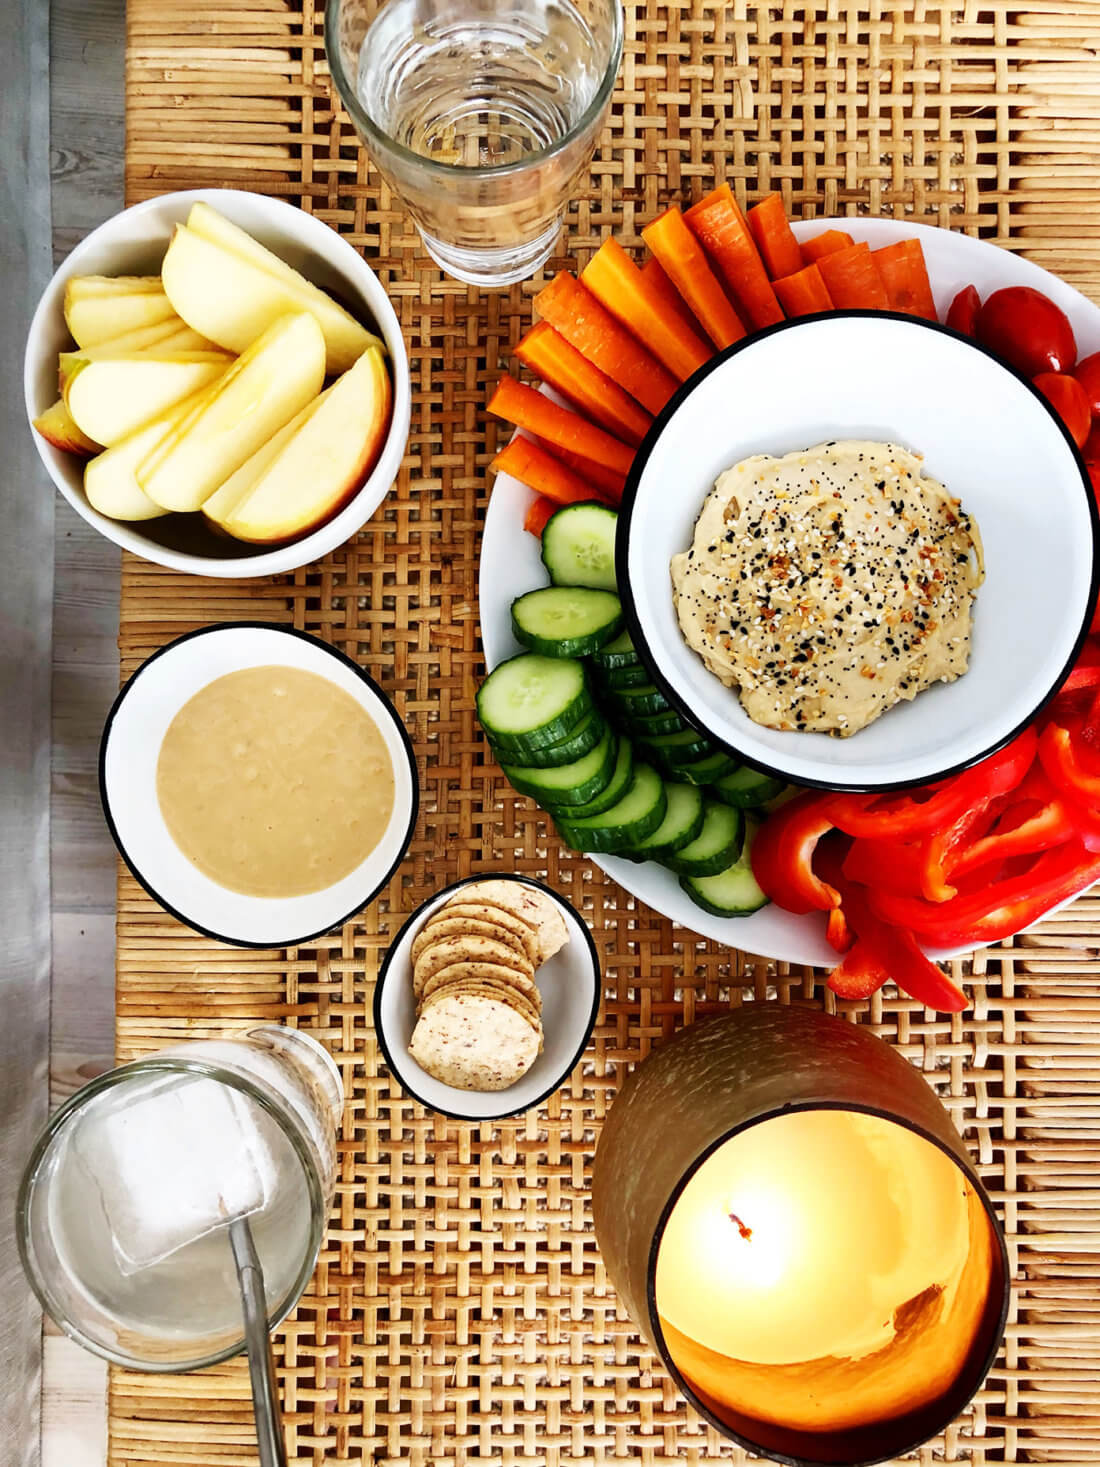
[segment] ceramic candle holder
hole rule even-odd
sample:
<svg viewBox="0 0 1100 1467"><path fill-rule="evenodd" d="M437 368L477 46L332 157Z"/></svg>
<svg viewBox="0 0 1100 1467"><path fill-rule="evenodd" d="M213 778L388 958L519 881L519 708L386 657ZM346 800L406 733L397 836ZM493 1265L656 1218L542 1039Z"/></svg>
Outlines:
<svg viewBox="0 0 1100 1467"><path fill-rule="evenodd" d="M982 1382L1000 1346L1009 1302L1010 1269L1003 1233L968 1152L928 1083L892 1047L856 1026L809 1009L762 1002L684 1031L632 1073L609 1114L596 1155L593 1182L594 1226L610 1280L687 1398L719 1431L749 1450L790 1464L867 1464L902 1455L939 1432L965 1407Z"/></svg>

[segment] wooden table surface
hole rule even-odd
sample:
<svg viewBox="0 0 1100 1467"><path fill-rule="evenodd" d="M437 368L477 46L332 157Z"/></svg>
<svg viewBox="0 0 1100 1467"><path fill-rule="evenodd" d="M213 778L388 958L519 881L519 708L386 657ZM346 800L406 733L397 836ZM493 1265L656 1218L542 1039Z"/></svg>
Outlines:
<svg viewBox="0 0 1100 1467"><path fill-rule="evenodd" d="M115 855L100 809L97 788L97 758L100 730L118 684L119 551L95 532L58 495L56 507L52 757L51 846L53 965L50 1090L51 1107L113 1062ZM54 258L59 262L84 235L123 206L125 0L51 0L51 169ZM44 1341L42 1467L101 1467L106 1458L106 1366L47 1325Z"/></svg>

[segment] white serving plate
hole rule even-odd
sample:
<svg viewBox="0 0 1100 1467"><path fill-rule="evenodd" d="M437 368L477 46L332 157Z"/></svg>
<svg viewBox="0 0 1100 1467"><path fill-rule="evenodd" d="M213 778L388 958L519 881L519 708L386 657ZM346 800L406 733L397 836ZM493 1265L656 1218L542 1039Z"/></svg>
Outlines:
<svg viewBox="0 0 1100 1467"><path fill-rule="evenodd" d="M825 219L793 225L800 241L833 226L876 248L914 235L920 238L941 319L955 294L972 282L983 296L1010 285L1029 285L1045 293L1068 314L1075 331L1080 358L1100 349L1100 309L1064 282L1039 267L1008 252L965 235L931 227L890 220ZM635 864L619 858L595 855L589 858L639 900L683 926L713 940L780 961L833 967L837 956L826 942L820 914L801 916L786 913L773 904L746 918L716 918L695 905L679 887L677 876L655 863ZM510 604L517 595L547 583L538 540L523 529L524 516L535 495L511 476L499 474L494 485L482 539L479 593L483 648L489 669L520 649L511 632Z"/></svg>
<svg viewBox="0 0 1100 1467"><path fill-rule="evenodd" d="M105 725L100 748L100 795L111 835L133 875L163 908L202 934L235 946L266 948L296 947L343 924L376 897L403 859L415 825L419 796L417 769L409 736L388 698L363 669L335 649L303 632L265 624L239 623L205 628L181 637L148 658L122 688ZM157 765L162 741L175 715L191 697L220 676L246 668L274 665L293 667L327 678L356 700L380 731L392 764L395 800L387 827L371 854L343 879L320 891L286 898L256 897L232 891L203 874L177 847L160 810L156 789Z"/></svg>
<svg viewBox="0 0 1100 1467"><path fill-rule="evenodd" d="M38 304L29 330L24 361L24 396L29 421L37 417L57 399L57 354L73 345L63 317L64 286L76 274L156 274L177 223L184 222L194 202L205 202L260 241L316 285L330 293L386 342L393 389L392 419L382 450L366 481L337 514L316 529L277 547L252 546L215 535L197 515L170 515L139 523L111 519L90 506L83 489L84 459L51 445L32 428L40 456L57 489L89 524L113 542L147 560L184 572L223 578L271 576L313 563L346 541L364 525L388 494L402 461L409 433L411 394L408 360L397 317L377 276L347 241L322 221L283 200L238 190L200 189L159 196L121 211L88 235L59 266Z"/></svg>
<svg viewBox="0 0 1100 1467"><path fill-rule="evenodd" d="M595 946L586 924L567 899L539 882L503 872L471 877L448 886L417 908L399 931L385 957L374 988L374 1027L388 1066L407 1092L423 1105L459 1120L495 1120L537 1107L563 1084L580 1060L597 1019L602 989L601 972ZM463 887L486 879L514 881L537 887L557 902L569 933L568 943L539 968L534 976L542 998L544 1049L526 1074L506 1090L490 1092L468 1091L447 1085L424 1071L407 1050L417 1020L411 957L412 944L432 912L457 895Z"/></svg>

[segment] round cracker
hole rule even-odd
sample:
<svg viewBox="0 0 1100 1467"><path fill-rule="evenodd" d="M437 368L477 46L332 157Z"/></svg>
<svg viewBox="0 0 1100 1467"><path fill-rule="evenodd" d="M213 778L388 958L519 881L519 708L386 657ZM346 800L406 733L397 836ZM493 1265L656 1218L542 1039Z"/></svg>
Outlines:
<svg viewBox="0 0 1100 1467"><path fill-rule="evenodd" d="M446 992L485 990L511 1003L534 1025L541 1028L540 1010L533 1001L513 985L510 975L494 976L491 965L454 964L429 979L419 1003L418 1013ZM482 972L469 972L471 968L482 968Z"/></svg>
<svg viewBox="0 0 1100 1467"><path fill-rule="evenodd" d="M442 978L444 982L489 980L509 985L539 1012L543 1003L537 985L523 973L507 965L490 962L465 960L449 964L425 979L416 995L418 1001L422 1001L431 993L437 991L443 985L436 980Z"/></svg>
<svg viewBox="0 0 1100 1467"><path fill-rule="evenodd" d="M413 966L413 981L414 993L419 994L428 978L440 969L453 963L465 961L496 963L504 967L513 968L533 979L534 968L512 949L496 939L475 935L440 937L429 943L422 951Z"/></svg>
<svg viewBox="0 0 1100 1467"><path fill-rule="evenodd" d="M410 953L411 960L414 964L426 947L436 939L448 936L472 935L490 937L509 946L526 965L528 958L527 952L520 939L499 924L463 916L447 916L445 906L429 917L413 942Z"/></svg>
<svg viewBox="0 0 1100 1467"><path fill-rule="evenodd" d="M461 889L463 901L489 901L513 912L536 931L539 944L538 964L544 962L568 942L568 929L557 902L545 892L520 880L489 880L477 882Z"/></svg>
<svg viewBox="0 0 1100 1467"><path fill-rule="evenodd" d="M461 900L464 893L460 892L432 916L447 914L454 917L462 916L495 924L508 931L521 942L527 957L534 967L538 965L540 948L537 931L526 921L513 912L489 902L468 902Z"/></svg>
<svg viewBox="0 0 1100 1467"><path fill-rule="evenodd" d="M539 1037L527 1020L510 1005L495 998L450 993L426 1009L418 1020L409 1043L409 1053L426 1072L444 1084L462 1089L488 1092L506 1089L520 1080L537 1057Z"/></svg>

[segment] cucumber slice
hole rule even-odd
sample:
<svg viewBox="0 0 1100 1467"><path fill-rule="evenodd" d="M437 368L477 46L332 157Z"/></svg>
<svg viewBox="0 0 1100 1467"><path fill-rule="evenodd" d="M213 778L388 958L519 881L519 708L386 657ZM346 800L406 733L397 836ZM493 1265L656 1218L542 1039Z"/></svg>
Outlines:
<svg viewBox="0 0 1100 1467"><path fill-rule="evenodd" d="M668 804L664 784L654 767L644 764L635 764L633 783L622 799L604 813L578 820L557 819L558 829L562 837L573 849L583 852L610 852L632 847L658 828L665 816Z"/></svg>
<svg viewBox="0 0 1100 1467"><path fill-rule="evenodd" d="M675 710L668 710L653 714L630 716L627 720L630 726L640 739L648 739L656 736L684 731L688 726ZM622 704L616 704L617 711L622 712Z"/></svg>
<svg viewBox="0 0 1100 1467"><path fill-rule="evenodd" d="M615 690L610 696L628 718L647 716L670 711L671 706L665 696L651 683L647 682L639 686L623 687Z"/></svg>
<svg viewBox="0 0 1100 1467"><path fill-rule="evenodd" d="M613 591L617 589L615 573L615 545L618 517L614 509L595 501L565 506L550 518L543 531L541 556L554 586L585 587Z"/></svg>
<svg viewBox="0 0 1100 1467"><path fill-rule="evenodd" d="M695 785L709 785L724 776L738 770L737 760L720 750L715 750L703 758L690 761L673 760L672 765L677 778Z"/></svg>
<svg viewBox="0 0 1100 1467"><path fill-rule="evenodd" d="M567 819L573 821L602 813L620 801L634 783L634 752L629 738L619 737L614 768L608 785L601 793L582 806L568 806L563 809ZM559 808L551 799L540 801L553 816L557 815Z"/></svg>
<svg viewBox="0 0 1100 1467"><path fill-rule="evenodd" d="M512 628L517 640L533 651L549 657L580 657L585 656L616 636L622 628L623 617L620 599L612 592L582 588L556 586L535 590L515 599L511 607Z"/></svg>
<svg viewBox="0 0 1100 1467"><path fill-rule="evenodd" d="M584 805L607 788L614 770L617 750L615 736L607 728L599 743L585 755L570 763L549 767L502 764L502 770L515 789L539 801L549 798L561 806Z"/></svg>
<svg viewBox="0 0 1100 1467"><path fill-rule="evenodd" d="M651 835L639 841L623 854L634 860L660 859L679 850L695 840L701 832L704 816L704 803L701 791L687 784L665 781L667 807L664 819Z"/></svg>
<svg viewBox="0 0 1100 1467"><path fill-rule="evenodd" d="M751 848L758 826L750 819L747 823L746 833L741 853L737 861L723 871L710 876L683 875L680 879L680 886L696 904L713 915L733 917L746 916L766 905L769 900L756 882L751 865Z"/></svg>
<svg viewBox="0 0 1100 1467"><path fill-rule="evenodd" d="M741 852L744 835L744 817L740 811L707 798L704 802L703 826L696 839L664 858L664 863L679 874L697 876L711 876L723 871L737 860Z"/></svg>
<svg viewBox="0 0 1100 1467"><path fill-rule="evenodd" d="M565 739L542 748L528 749L523 756L523 764L544 768L570 763L586 754L599 743L608 726L601 712L593 705L576 727ZM515 758L515 754L499 750L490 737L489 741L501 763Z"/></svg>
<svg viewBox="0 0 1100 1467"><path fill-rule="evenodd" d="M783 780L764 774L747 766L744 766L713 780L715 797L732 806L740 808L755 808L763 805L782 793L787 786Z"/></svg>
<svg viewBox="0 0 1100 1467"><path fill-rule="evenodd" d="M520 762L530 750L545 747L566 738L579 724L592 706L583 665L578 661L548 658L526 652L500 664L486 679L477 693L477 712L483 727L495 746Z"/></svg>
<svg viewBox="0 0 1100 1467"><path fill-rule="evenodd" d="M640 666L641 662L632 642L628 631L623 631L619 636L607 643L591 656L595 665L604 670Z"/></svg>
<svg viewBox="0 0 1100 1467"><path fill-rule="evenodd" d="M593 656L591 659L596 677L600 686L611 693L621 689L628 689L645 685L650 682L648 670L639 662L604 668Z"/></svg>
<svg viewBox="0 0 1100 1467"><path fill-rule="evenodd" d="M714 752L713 746L704 736L689 728L684 728L671 733L657 735L639 740L647 756L654 759L675 779L675 770L691 761L706 759Z"/></svg>

